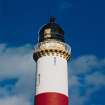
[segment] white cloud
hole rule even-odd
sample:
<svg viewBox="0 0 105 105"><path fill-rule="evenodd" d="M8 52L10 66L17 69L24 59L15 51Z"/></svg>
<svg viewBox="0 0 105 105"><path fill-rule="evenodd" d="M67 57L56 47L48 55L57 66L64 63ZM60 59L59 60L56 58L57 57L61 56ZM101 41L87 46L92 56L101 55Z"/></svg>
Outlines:
<svg viewBox="0 0 105 105"><path fill-rule="evenodd" d="M31 105L32 103L32 99L34 98L35 84L35 62L33 61L32 54L33 53L32 46L28 44L26 45L14 48L11 48L9 47L5 44L0 44L0 81L7 79L17 78L18 80L14 86L13 85L12 91L9 92L6 87L0 87L0 105ZM99 87L105 86L104 79L105 81L105 76L103 73L103 72L105 68L105 59L99 59L95 56L93 55L90 55L86 56L82 56L72 60L70 63L69 68L69 80L70 98L70 105L72 102L72 105L84 105L86 101L88 101L91 94L99 89L101 88ZM81 90L84 89L85 89L83 94L81 96ZM82 77L78 76L80 75L84 76ZM83 82L80 81L82 80ZM92 87L90 86L93 85ZM1 97L2 95L2 99Z"/></svg>
<svg viewBox="0 0 105 105"><path fill-rule="evenodd" d="M59 8L59 9L63 10L68 9L72 7L72 4L71 3L67 1L64 1L60 3Z"/></svg>
<svg viewBox="0 0 105 105"><path fill-rule="evenodd" d="M61 14L64 14L69 12L70 8L74 7L73 6L71 2L69 1L60 1L57 6L57 12Z"/></svg>
<svg viewBox="0 0 105 105"><path fill-rule="evenodd" d="M23 74L28 72L30 74L33 70L34 72L34 66L35 64L33 60L32 59L32 49L30 45L26 45L21 47L15 48L6 48L6 45L4 44L3 43L1 47L2 49L0 53L0 79L2 79L6 77L10 78L9 77L9 76L12 77L12 76L14 77L23 75Z"/></svg>
<svg viewBox="0 0 105 105"><path fill-rule="evenodd" d="M96 87L105 86L105 75L101 73L97 72L93 73L92 75L88 75L86 78L86 81L88 85L94 85Z"/></svg>
<svg viewBox="0 0 105 105"><path fill-rule="evenodd" d="M4 87L0 87L0 95L4 97L7 97L8 95L8 98L4 98L1 100L0 101L0 105L29 105L30 101L29 99L33 96L35 88L34 83L35 85L35 62L33 60L32 55L32 51L33 53L31 45L28 44L21 47L13 48L9 48L4 44L0 44L0 81L4 80L5 79L12 79L17 78L18 80L16 84L13 88L11 94L20 96L21 94L21 98L25 99L23 100L22 100L18 97L9 97L10 94L9 94L7 89ZM23 102L20 104L18 104L19 101ZM9 103L9 99L11 100ZM27 102L26 100L27 98Z"/></svg>
<svg viewBox="0 0 105 105"><path fill-rule="evenodd" d="M11 97L12 96L8 97L2 98L0 100L0 105L31 105L31 103L22 97L20 96L21 97L17 96L13 96Z"/></svg>
<svg viewBox="0 0 105 105"><path fill-rule="evenodd" d="M83 74L87 74L91 72L93 71L91 70L98 69L99 69L105 66L105 62L104 61L105 59L103 59L101 60L96 57L97 56L91 55L86 55L88 56L83 56L79 57L71 62L70 66L71 68L71 73L75 75Z"/></svg>
<svg viewBox="0 0 105 105"><path fill-rule="evenodd" d="M96 56L92 55L88 55L86 56L82 56L75 59L71 61L71 62L69 66L69 77L70 75L69 80L69 86L71 90L70 89L71 100L70 104L75 105L85 105L87 101L89 101L91 95L97 91L102 87L104 86L105 88L105 74L103 72L105 69L105 61L104 57L103 59L98 59ZM84 93L83 91L84 89Z"/></svg>

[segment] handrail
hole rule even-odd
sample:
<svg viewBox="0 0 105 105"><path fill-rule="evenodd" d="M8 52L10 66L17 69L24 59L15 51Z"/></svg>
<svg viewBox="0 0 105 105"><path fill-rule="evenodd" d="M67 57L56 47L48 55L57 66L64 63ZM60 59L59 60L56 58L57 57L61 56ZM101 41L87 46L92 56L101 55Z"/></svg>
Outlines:
<svg viewBox="0 0 105 105"><path fill-rule="evenodd" d="M39 42L39 43L35 45L34 50L36 53L38 49L39 50L41 46L42 46L49 43L50 46L50 43L57 44L57 43L62 45L66 51L67 52L70 54L71 52L71 48L68 44L55 40L47 40L43 42Z"/></svg>

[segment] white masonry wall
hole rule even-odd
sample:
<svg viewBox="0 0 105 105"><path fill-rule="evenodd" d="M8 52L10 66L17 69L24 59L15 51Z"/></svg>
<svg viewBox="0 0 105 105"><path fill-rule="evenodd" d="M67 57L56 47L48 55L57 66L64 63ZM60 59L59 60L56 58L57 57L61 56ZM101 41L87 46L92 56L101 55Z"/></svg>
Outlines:
<svg viewBox="0 0 105 105"><path fill-rule="evenodd" d="M44 56L38 59L37 64L37 76L36 91L36 95L40 94L41 93L51 92L55 92L63 94L67 96L68 96L68 79L67 75L68 77L67 68L67 60L59 56L54 55L56 56L49 55L51 56Z"/></svg>

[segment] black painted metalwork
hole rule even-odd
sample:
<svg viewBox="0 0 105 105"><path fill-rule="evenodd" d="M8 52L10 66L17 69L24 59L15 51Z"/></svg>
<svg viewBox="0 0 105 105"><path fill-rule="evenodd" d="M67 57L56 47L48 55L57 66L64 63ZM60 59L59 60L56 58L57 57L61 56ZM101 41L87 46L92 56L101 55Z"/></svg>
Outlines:
<svg viewBox="0 0 105 105"><path fill-rule="evenodd" d="M55 17L51 16L48 24L45 25L40 29L39 34L39 42L42 42L49 39L53 39L58 40L64 42L65 42L64 39L64 32L62 28L55 22ZM46 30L48 30L50 31L46 33Z"/></svg>

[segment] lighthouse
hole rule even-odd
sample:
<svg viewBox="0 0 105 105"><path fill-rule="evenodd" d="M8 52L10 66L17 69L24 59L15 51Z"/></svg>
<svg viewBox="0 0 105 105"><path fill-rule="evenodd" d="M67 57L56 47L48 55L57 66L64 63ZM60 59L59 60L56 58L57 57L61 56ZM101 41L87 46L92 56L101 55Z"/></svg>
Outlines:
<svg viewBox="0 0 105 105"><path fill-rule="evenodd" d="M67 61L69 60L71 53L71 47L65 42L64 37L64 32L62 28L56 22L56 21L55 17L50 17L49 21L47 24L43 25L39 31L38 36L38 42L35 46L34 52L33 55L33 59L35 60L36 64L36 83L35 90L36 88L35 95L35 101L34 105L68 105L68 72Z"/></svg>

